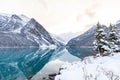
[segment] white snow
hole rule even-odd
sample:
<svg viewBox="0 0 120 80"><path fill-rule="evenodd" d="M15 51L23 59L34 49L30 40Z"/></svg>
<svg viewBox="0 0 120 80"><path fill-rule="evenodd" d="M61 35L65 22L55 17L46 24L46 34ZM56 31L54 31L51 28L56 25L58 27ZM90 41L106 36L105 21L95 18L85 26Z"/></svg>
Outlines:
<svg viewBox="0 0 120 80"><path fill-rule="evenodd" d="M57 36L58 35L52 34L50 34L50 35L55 42L58 41L64 44L66 44L66 43L62 38Z"/></svg>
<svg viewBox="0 0 120 80"><path fill-rule="evenodd" d="M0 13L0 15L8 17L11 17L12 15L12 14Z"/></svg>
<svg viewBox="0 0 120 80"><path fill-rule="evenodd" d="M59 71L60 66L64 65L65 64L70 64L68 62L62 61L58 59L51 61L47 63L44 67L45 68L41 68L43 69L41 70L34 76L33 76L31 80L43 80L43 77L47 77L49 74L53 74L53 72L56 73L60 72ZM45 79L48 80L50 79Z"/></svg>
<svg viewBox="0 0 120 80"><path fill-rule="evenodd" d="M21 14L22 15L18 14L16 15L19 16L23 21L27 22L31 19L27 17L26 16ZM8 17L10 17L14 14L12 14L0 13L0 15Z"/></svg>
<svg viewBox="0 0 120 80"><path fill-rule="evenodd" d="M116 25L120 23L120 20L119 20L115 22L115 26Z"/></svg>
<svg viewBox="0 0 120 80"><path fill-rule="evenodd" d="M97 30L103 32L105 30L102 29Z"/></svg>
<svg viewBox="0 0 120 80"><path fill-rule="evenodd" d="M42 34L41 36L42 40L46 43L50 45L51 43L46 40L43 36Z"/></svg>
<svg viewBox="0 0 120 80"><path fill-rule="evenodd" d="M21 33L21 31L22 27L19 28L11 31L11 32L16 33Z"/></svg>
<svg viewBox="0 0 120 80"><path fill-rule="evenodd" d="M52 49L56 49L57 47L57 46L53 44L48 46L50 47L48 48Z"/></svg>
<svg viewBox="0 0 120 80"><path fill-rule="evenodd" d="M29 18L24 15L19 15L19 16L23 21L27 23L29 20L30 22L30 18Z"/></svg>
<svg viewBox="0 0 120 80"><path fill-rule="evenodd" d="M63 65L61 68L63 69L59 72L62 74L56 76L55 79L56 80L120 80L120 53L112 53L111 55L102 57L102 56L97 57L93 56L88 57L84 58L84 60L74 63L72 63L68 65Z"/></svg>
<svg viewBox="0 0 120 80"><path fill-rule="evenodd" d="M57 47L57 46L53 44L49 45L42 44L41 46L40 44L40 48L44 50L48 48L51 49L56 49Z"/></svg>

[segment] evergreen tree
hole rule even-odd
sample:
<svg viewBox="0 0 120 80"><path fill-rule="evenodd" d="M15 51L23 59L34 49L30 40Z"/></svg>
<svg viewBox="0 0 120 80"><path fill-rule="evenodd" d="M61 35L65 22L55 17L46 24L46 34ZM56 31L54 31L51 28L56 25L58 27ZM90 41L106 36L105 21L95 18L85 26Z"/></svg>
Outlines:
<svg viewBox="0 0 120 80"><path fill-rule="evenodd" d="M113 52L115 52L119 51L120 38L119 35L117 27L114 25L110 24L109 29L109 36L108 36L110 48L111 48Z"/></svg>
<svg viewBox="0 0 120 80"><path fill-rule="evenodd" d="M95 36L96 40L93 42L94 46L94 48L97 52L98 53L103 56L108 55L110 53L110 49L108 44L109 44L107 40L107 35L106 34L102 28L102 27L99 23L99 21L96 28L96 32Z"/></svg>

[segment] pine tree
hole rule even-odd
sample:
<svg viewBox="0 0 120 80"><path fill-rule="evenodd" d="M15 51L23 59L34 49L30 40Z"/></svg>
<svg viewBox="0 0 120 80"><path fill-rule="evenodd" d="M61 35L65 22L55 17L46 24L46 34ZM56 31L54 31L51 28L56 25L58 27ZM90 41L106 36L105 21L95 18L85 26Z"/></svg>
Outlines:
<svg viewBox="0 0 120 80"><path fill-rule="evenodd" d="M120 39L117 27L114 25L110 24L109 29L109 36L108 36L110 48L111 48L113 52L117 52L120 51L119 47L120 41Z"/></svg>
<svg viewBox="0 0 120 80"><path fill-rule="evenodd" d="M103 29L102 30L102 26L98 23L96 28L96 32L95 36L96 40L93 42L94 46L94 47L97 52L98 53L103 56L108 55L110 53L110 49L108 44L109 44L107 40L107 36Z"/></svg>

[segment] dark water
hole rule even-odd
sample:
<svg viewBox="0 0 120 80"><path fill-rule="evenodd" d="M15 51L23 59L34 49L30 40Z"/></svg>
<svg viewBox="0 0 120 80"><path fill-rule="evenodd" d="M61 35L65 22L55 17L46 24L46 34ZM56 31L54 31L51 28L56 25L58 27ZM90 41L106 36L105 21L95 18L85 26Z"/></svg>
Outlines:
<svg viewBox="0 0 120 80"><path fill-rule="evenodd" d="M40 73L44 74L48 72L49 72L48 69L49 68L53 66L48 66L47 67L46 69L46 64L47 66L51 61L55 62L53 61L65 62L71 62L76 61L85 56L87 54L84 54L84 56L80 55L83 53L81 52L79 52L83 50L82 48L80 51L78 51L74 49L69 49L67 52L67 50L63 48L55 49L57 50L51 49L53 50L48 49L44 49L44 50L36 48L3 48L1 49L0 50L0 80L27 80L27 79L29 80L38 73ZM37 78L34 78L34 80L37 80ZM54 66L54 67L58 67L56 66ZM42 76L43 75L39 76L42 77ZM58 62L56 63L59 64ZM80 57L78 58L76 57Z"/></svg>
<svg viewBox="0 0 120 80"><path fill-rule="evenodd" d="M71 54L82 59L83 58L87 56L89 56L94 55L95 51L94 52L93 48L84 47L81 47L77 48L67 48L67 49L69 52Z"/></svg>

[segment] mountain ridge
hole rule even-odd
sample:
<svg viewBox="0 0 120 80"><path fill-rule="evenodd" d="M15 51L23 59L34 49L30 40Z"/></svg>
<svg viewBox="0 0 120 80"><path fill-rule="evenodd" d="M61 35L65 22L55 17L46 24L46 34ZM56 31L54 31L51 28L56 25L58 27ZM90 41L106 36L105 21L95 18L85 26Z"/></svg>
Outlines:
<svg viewBox="0 0 120 80"><path fill-rule="evenodd" d="M53 37L51 37L50 33L40 24L33 18L29 18L23 15L18 15L14 14L8 15L4 14L6 15L1 14L3 15L0 15L0 34L1 32L0 37L0 47L39 47L43 45L44 45L48 46L53 45L57 46L64 45L58 41L59 42L55 41L54 41Z"/></svg>
<svg viewBox="0 0 120 80"><path fill-rule="evenodd" d="M84 33L76 37L71 39L67 44L66 46L73 48L71 47L76 47L79 48L77 47L88 46L93 46L93 42L95 39L94 35L96 30L96 26L94 24L91 28ZM104 25L101 26L105 29L106 33L108 30L108 28Z"/></svg>

